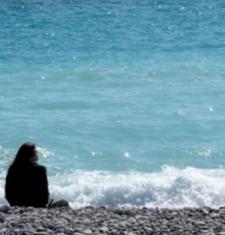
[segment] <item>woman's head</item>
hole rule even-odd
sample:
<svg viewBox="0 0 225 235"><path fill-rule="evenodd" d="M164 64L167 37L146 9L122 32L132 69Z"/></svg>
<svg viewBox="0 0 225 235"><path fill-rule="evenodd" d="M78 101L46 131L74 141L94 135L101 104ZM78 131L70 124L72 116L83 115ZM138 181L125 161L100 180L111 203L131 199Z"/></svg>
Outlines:
<svg viewBox="0 0 225 235"><path fill-rule="evenodd" d="M30 142L27 142L22 145L21 146L18 151L15 158L14 163L15 164L19 163L24 163L33 161L37 161L38 160L38 156L35 144L34 144Z"/></svg>

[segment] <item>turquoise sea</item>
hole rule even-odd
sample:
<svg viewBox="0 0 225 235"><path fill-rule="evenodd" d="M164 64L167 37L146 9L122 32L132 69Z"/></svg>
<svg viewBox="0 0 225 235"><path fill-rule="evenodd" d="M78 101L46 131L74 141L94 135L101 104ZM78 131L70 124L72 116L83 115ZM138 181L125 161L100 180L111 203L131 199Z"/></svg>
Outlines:
<svg viewBox="0 0 225 235"><path fill-rule="evenodd" d="M47 166L51 194L55 199L63 198L68 200L73 208L91 205L95 206L182 207L190 206L197 207L206 206L217 207L225 205L225 57L225 2L221 0L192 0L188 1L136 0L83 0L0 0L0 200L0 204L5 204L4 193L4 183L7 168L20 145L24 142L31 141L37 145L40 155L40 164Z"/></svg>

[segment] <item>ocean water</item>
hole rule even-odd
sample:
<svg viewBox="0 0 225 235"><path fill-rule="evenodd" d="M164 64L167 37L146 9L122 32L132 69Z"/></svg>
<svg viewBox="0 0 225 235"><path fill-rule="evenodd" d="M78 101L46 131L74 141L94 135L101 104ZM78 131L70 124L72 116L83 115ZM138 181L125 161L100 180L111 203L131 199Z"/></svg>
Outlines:
<svg viewBox="0 0 225 235"><path fill-rule="evenodd" d="M37 144L40 155L40 164L47 166L51 196L56 199L65 198L73 208L85 206L107 206L168 207L172 208L189 206L198 207L207 206L216 207L225 206L225 105L225 42L225 3L221 0L196 1L128 0L124 1L110 0L79 1L75 0L12 0L6 1L0 0L0 202L5 205L4 182L7 169L22 142L31 141Z"/></svg>

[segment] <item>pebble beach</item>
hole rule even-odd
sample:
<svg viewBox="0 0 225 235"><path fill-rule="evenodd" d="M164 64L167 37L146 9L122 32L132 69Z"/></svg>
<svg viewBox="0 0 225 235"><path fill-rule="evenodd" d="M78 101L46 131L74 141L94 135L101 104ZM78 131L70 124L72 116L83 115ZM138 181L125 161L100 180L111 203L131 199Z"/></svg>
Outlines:
<svg viewBox="0 0 225 235"><path fill-rule="evenodd" d="M207 235L211 234L225 235L225 208L213 209L209 208L193 209L195 208L173 209L160 209L156 208L152 209L146 208L131 208L127 209L123 208L110 208L100 207L96 208L92 207L87 207L79 209L61 208L44 209L14 207L16 208L2 207L0 209L0 234L18 234L29 235L36 234L40 235L51 234L106 234L122 234L126 235L145 234L183 234L202 234Z"/></svg>

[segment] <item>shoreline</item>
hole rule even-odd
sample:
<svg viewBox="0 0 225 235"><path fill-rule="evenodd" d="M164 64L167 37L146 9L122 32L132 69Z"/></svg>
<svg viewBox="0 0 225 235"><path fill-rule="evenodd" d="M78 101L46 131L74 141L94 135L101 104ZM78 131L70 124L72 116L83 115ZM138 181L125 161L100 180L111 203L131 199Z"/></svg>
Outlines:
<svg viewBox="0 0 225 235"><path fill-rule="evenodd" d="M30 207L26 208L20 207L0 207L0 234L23 234L27 235L36 234L40 235L55 234L109 234L113 235L120 234L126 234L130 235L141 234L180 234L184 235L189 234L212 234L225 235L225 207L214 209L208 207L202 208L165 209L153 208L128 208L130 209L122 208L88 207L77 209L73 209L64 207L60 208L53 208L49 209L43 208L38 209Z"/></svg>

